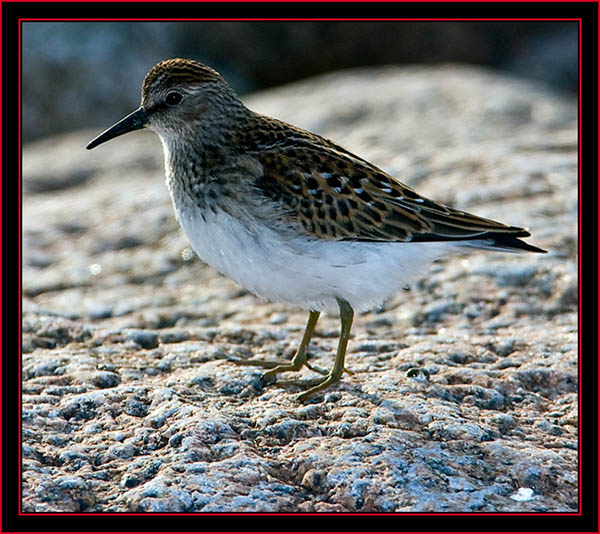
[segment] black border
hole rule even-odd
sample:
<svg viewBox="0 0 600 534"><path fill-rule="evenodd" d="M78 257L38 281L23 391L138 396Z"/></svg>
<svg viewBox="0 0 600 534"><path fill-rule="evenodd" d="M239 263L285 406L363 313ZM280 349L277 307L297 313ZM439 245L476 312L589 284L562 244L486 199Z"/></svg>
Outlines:
<svg viewBox="0 0 600 534"><path fill-rule="evenodd" d="M598 4L594 2L420 3L157 3L90 3L2 2L2 47L3 205L3 370L2 531L198 531L347 531L463 531L550 531L557 532L598 531L597 466L597 376L597 321L598 166L596 136L598 129ZM107 514L102 516L71 516L64 514L18 516L19 503L15 484L18 480L18 374L20 287L20 244L14 205L20 204L18 174L19 149L18 130L18 49L17 18L217 18L245 18L307 17L356 18L582 18L582 104L585 108L582 125L582 151L581 208L594 217L582 218L580 237L585 243L581 273L581 319L594 318L582 322L581 354L585 355L582 399L582 452L584 456L581 493L583 516L546 514L480 515L368 515L286 516L197 514L192 516Z"/></svg>

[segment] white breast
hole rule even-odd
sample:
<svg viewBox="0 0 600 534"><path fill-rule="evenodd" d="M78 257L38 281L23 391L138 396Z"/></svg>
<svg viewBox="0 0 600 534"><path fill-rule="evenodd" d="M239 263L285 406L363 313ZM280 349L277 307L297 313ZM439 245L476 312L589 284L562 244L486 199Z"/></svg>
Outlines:
<svg viewBox="0 0 600 534"><path fill-rule="evenodd" d="M267 226L259 221L241 221L220 210L200 212L196 206L175 205L175 210L179 221L193 248L202 260L258 296L272 301L283 302L309 310L324 311L338 311L336 297L346 299L355 310L360 311L378 306L387 298L415 279L416 275L429 263L454 246L447 243L387 243L337 242L306 238Z"/></svg>

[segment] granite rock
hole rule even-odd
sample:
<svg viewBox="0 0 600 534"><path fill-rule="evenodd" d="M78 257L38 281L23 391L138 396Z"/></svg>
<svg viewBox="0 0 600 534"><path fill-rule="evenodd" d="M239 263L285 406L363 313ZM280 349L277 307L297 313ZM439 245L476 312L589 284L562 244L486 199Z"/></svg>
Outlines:
<svg viewBox="0 0 600 534"><path fill-rule="evenodd" d="M262 302L196 259L174 218L163 177L161 146L155 135L139 131L87 153L83 147L97 132L91 130L43 139L23 148L23 508L29 512L199 512L467 512L574 512L578 505L577 219L577 103L495 72L458 66L367 69L335 73L250 96L248 106L321 133L375 163L428 196L472 212L531 228L531 242L550 250L547 255L475 252L442 260L423 273L420 281L376 310L356 317L346 364L355 374L305 405L295 401L302 382L315 375L307 370L264 385L258 368L234 366L228 359L250 358L289 359L302 336L306 314L280 304ZM313 365L330 368L337 340L338 318L322 317L309 352Z"/></svg>

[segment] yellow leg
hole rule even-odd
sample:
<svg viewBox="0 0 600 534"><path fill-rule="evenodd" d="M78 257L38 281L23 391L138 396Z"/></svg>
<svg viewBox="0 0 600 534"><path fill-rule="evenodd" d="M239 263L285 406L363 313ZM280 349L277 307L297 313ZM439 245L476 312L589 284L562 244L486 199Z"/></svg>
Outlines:
<svg viewBox="0 0 600 534"><path fill-rule="evenodd" d="M313 395L327 388L331 385L339 381L342 375L345 370L344 366L346 350L354 315L354 311L347 301L338 298L337 300L340 310L341 328L338 346L333 368L323 381L297 397L299 401L304 401Z"/></svg>
<svg viewBox="0 0 600 534"><path fill-rule="evenodd" d="M308 347L321 312L310 311L306 328L303 337L296 353L290 363L282 363L264 374L262 379L267 379L272 377L279 373L289 371L299 371L304 365L314 370L307 362Z"/></svg>
<svg viewBox="0 0 600 534"><path fill-rule="evenodd" d="M320 312L310 311L306 328L301 342L291 362L282 362L263 360L236 360L232 362L238 365L257 366L270 369L262 378L269 378L281 372L290 371L299 371L304 365L314 370L307 362L308 347L320 314Z"/></svg>

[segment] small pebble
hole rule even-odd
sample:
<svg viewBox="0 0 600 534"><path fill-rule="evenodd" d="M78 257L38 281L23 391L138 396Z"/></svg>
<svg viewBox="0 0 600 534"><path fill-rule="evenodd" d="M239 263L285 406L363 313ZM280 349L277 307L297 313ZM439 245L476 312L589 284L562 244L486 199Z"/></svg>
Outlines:
<svg viewBox="0 0 600 534"><path fill-rule="evenodd" d="M518 492L509 497L513 500L522 502L532 500L533 498L534 492L532 489L528 488L519 488Z"/></svg>
<svg viewBox="0 0 600 534"><path fill-rule="evenodd" d="M413 367L406 372L406 377L417 381L424 382L429 381L430 373L426 369L422 368L415 368Z"/></svg>
<svg viewBox="0 0 600 534"><path fill-rule="evenodd" d="M152 331L142 330L133 330L128 333L127 339L132 341L137 344L143 348L147 349L156 348L159 343L159 339L158 334Z"/></svg>
<svg viewBox="0 0 600 534"><path fill-rule="evenodd" d="M287 322L289 317L287 313L273 313L269 319L269 323L274 325L278 325L283 324Z"/></svg>

